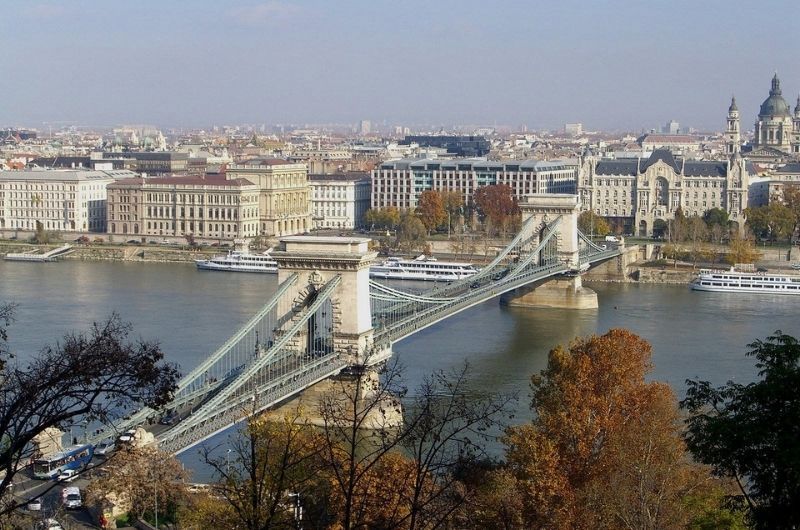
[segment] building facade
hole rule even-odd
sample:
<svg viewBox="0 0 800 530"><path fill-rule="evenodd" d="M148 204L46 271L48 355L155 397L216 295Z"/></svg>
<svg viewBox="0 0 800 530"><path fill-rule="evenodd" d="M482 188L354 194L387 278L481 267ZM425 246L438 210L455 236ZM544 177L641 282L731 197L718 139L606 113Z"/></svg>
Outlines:
<svg viewBox="0 0 800 530"><path fill-rule="evenodd" d="M461 193L465 204L469 204L476 189L484 186L502 184L508 185L518 200L528 195L544 193L576 193L578 167L576 163L560 162L543 162L531 160L495 162L479 159L400 159L385 162L372 171L372 208L381 208L391 206L399 208L415 208L422 192L430 190L441 191L457 191Z"/></svg>
<svg viewBox="0 0 800 530"><path fill-rule="evenodd" d="M45 230L57 231L106 232L107 195L107 187L118 179L136 176L130 171L33 170L0 172L0 229L36 230L38 220Z"/></svg>
<svg viewBox="0 0 800 530"><path fill-rule="evenodd" d="M311 229L311 205L307 166L303 163L294 163L280 159L259 158L227 166L226 179L245 179L256 185L260 191L259 200L260 219L259 224L259 235L270 236L282 236L303 233Z"/></svg>
<svg viewBox="0 0 800 530"><path fill-rule="evenodd" d="M753 149L764 148L772 148L786 153L793 152L792 146L796 143L797 129L789 106L783 97L779 79L776 72L772 80L768 98L762 103L755 126ZM800 111L800 96L795 111L796 116Z"/></svg>
<svg viewBox="0 0 800 530"><path fill-rule="evenodd" d="M371 180L368 173L344 173L342 174L308 175L311 189L312 219L314 229L334 228L339 229L356 229L364 226L364 215L370 207L371 195Z"/></svg>
<svg viewBox="0 0 800 530"><path fill-rule="evenodd" d="M352 170L351 163L352 155L350 151L346 149L296 149L291 155L286 158L290 161L297 163L305 163L308 168L309 174L327 174L338 173Z"/></svg>
<svg viewBox="0 0 800 530"><path fill-rule="evenodd" d="M104 160L123 160L125 169L149 175L186 175L188 168L188 154L181 152L105 152L98 156ZM92 158L95 160L99 157L93 154Z"/></svg>
<svg viewBox="0 0 800 530"><path fill-rule="evenodd" d="M669 150L655 150L648 159L629 159L615 160L586 157L581 166L579 181L579 192L582 210L590 210L624 227L624 232L644 236L651 236L657 220L668 221L674 219L676 210L680 207L686 216L702 216L708 209L721 208L727 211L732 221L743 227L745 219L744 210L748 205L749 180L754 171L743 157L736 155L725 161L693 161L675 158Z"/></svg>
<svg viewBox="0 0 800 530"><path fill-rule="evenodd" d="M194 177L165 177L160 178L132 178L118 181L108 186L108 234L138 239L150 236L167 237L183 237L190 234L198 238L231 240L235 238L249 238L259 234L259 188L245 179L227 180L223 178L205 179Z"/></svg>

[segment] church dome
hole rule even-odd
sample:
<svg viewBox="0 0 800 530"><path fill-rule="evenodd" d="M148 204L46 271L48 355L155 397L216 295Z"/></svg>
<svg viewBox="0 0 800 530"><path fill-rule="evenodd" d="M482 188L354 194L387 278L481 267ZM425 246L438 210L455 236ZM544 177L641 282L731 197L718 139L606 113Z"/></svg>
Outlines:
<svg viewBox="0 0 800 530"><path fill-rule="evenodd" d="M780 88L780 82L776 73L772 81L772 86L768 97L762 104L760 108L759 117L778 117L791 116L790 108L782 96L782 92Z"/></svg>

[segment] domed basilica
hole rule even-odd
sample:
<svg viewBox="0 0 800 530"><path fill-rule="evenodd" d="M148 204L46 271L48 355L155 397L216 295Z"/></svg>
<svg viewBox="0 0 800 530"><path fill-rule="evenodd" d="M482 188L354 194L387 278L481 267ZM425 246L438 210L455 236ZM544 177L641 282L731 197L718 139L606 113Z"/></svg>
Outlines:
<svg viewBox="0 0 800 530"><path fill-rule="evenodd" d="M788 154L796 155L800 154L800 95L793 113L782 95L779 78L776 73L772 80L769 96L761 105L756 123L752 147L747 155L750 159L783 159Z"/></svg>

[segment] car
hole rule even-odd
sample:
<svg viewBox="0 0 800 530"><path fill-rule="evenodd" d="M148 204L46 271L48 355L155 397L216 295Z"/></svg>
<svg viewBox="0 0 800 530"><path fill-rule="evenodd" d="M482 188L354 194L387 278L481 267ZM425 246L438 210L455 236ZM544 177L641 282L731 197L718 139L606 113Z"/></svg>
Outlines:
<svg viewBox="0 0 800 530"><path fill-rule="evenodd" d="M107 439L97 444L94 448L94 453L95 455L104 457L115 450L116 446L114 441L111 439Z"/></svg>
<svg viewBox="0 0 800 530"><path fill-rule="evenodd" d="M120 435L117 439L117 444L131 444L135 441L136 429L131 429Z"/></svg>
<svg viewBox="0 0 800 530"><path fill-rule="evenodd" d="M140 240L132 239L127 241L128 244L141 244L141 242Z"/></svg>
<svg viewBox="0 0 800 530"><path fill-rule="evenodd" d="M791 265L791 268L794 270L800 270L800 263L795 263Z"/></svg>
<svg viewBox="0 0 800 530"><path fill-rule="evenodd" d="M178 414L175 412L170 412L162 416L159 420L159 424L164 425L174 425L180 419Z"/></svg>
<svg viewBox="0 0 800 530"><path fill-rule="evenodd" d="M58 475L56 479L60 482L70 482L78 478L78 472L73 469L68 469L63 471Z"/></svg>
<svg viewBox="0 0 800 530"><path fill-rule="evenodd" d="M79 487L70 486L68 487L64 487L62 491L62 502L63 506L67 509L78 509L82 508L82 499Z"/></svg>
<svg viewBox="0 0 800 530"><path fill-rule="evenodd" d="M29 501L27 505L27 509L30 511L41 511L42 509L42 502L41 498L37 498Z"/></svg>
<svg viewBox="0 0 800 530"><path fill-rule="evenodd" d="M38 522L37 523L34 529L39 530L64 530L64 528L56 519L48 518Z"/></svg>

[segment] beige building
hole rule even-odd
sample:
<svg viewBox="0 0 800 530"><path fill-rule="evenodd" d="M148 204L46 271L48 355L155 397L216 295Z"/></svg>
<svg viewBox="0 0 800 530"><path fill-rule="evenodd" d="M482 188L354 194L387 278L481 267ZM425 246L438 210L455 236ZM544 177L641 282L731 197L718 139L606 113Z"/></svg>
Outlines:
<svg viewBox="0 0 800 530"><path fill-rule="evenodd" d="M245 179L256 185L259 190L259 234L267 236L282 236L303 233L311 229L311 205L307 166L303 163L294 163L280 159L268 159L259 158L227 166L226 179Z"/></svg>
<svg viewBox="0 0 800 530"><path fill-rule="evenodd" d="M296 149L288 158L289 161L297 163L305 163L310 174L329 174L352 170L352 155L350 151L345 149Z"/></svg>
<svg viewBox="0 0 800 530"><path fill-rule="evenodd" d="M0 229L35 230L37 221L41 223L44 230L57 231L77 231L106 232L107 187L117 179L135 176L133 172L122 170L114 171L66 170L0 171Z"/></svg>
<svg viewBox="0 0 800 530"><path fill-rule="evenodd" d="M230 240L236 238L246 238L258 235L259 219L259 188L245 179L238 179L183 177L160 177L156 178L134 178L122 180L108 186L108 233L139 239L151 236L165 236L182 237L190 233L198 238Z"/></svg>

